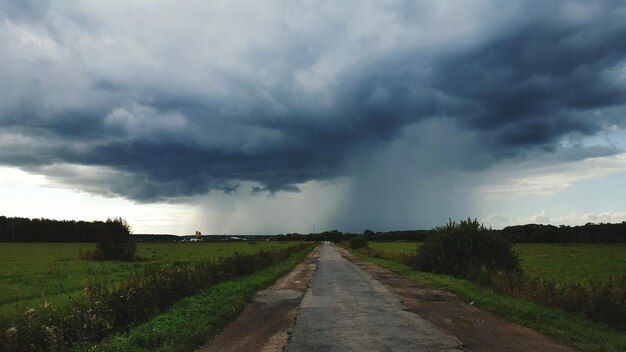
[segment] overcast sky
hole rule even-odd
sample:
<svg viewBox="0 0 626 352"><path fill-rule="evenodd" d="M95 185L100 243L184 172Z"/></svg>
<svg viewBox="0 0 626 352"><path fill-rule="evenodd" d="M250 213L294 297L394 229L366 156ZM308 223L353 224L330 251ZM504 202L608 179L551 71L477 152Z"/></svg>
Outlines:
<svg viewBox="0 0 626 352"><path fill-rule="evenodd" d="M495 228L525 222L564 224L626 221L626 6L623 1L253 1L82 1L0 0L0 215L93 220L116 216L126 217L137 233L278 233L334 229L350 231L430 228L451 219L474 217Z"/></svg>

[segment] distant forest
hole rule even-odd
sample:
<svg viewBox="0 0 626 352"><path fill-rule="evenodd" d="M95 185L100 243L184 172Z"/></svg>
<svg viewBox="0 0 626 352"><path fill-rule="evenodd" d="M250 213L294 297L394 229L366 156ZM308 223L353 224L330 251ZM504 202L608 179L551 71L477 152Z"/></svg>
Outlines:
<svg viewBox="0 0 626 352"><path fill-rule="evenodd" d="M25 218L0 216L0 242L96 242L99 234L103 231L105 223L101 221L95 221L91 222ZM626 243L626 222L612 224L595 224L589 223L582 226L558 226L533 224L512 226L507 227L501 230L488 230L499 232L506 236L514 243ZM420 230L377 232L367 230L362 234L343 233L335 230L313 234L303 234L293 233L271 237L270 239L282 241L289 240L342 241L357 236L363 236L369 241L422 241L431 234L431 230ZM132 235L139 242L153 241L173 241L181 238L173 235Z"/></svg>
<svg viewBox="0 0 626 352"><path fill-rule="evenodd" d="M510 226L500 230L487 230L489 231L498 232L509 238L512 243L626 243L626 222L612 224L595 224L589 223L582 226L559 226L534 224ZM281 240L300 240L304 239L323 240L336 242L346 240L356 236L362 236L369 241L422 241L432 234L432 230L417 230L378 232L367 230L360 235L331 231L315 234L304 235L295 233L277 236Z"/></svg>
<svg viewBox="0 0 626 352"><path fill-rule="evenodd" d="M582 226L562 226L542 225L534 224L511 226L504 228L501 232L509 238L513 243L626 243L626 222L612 224L608 223L602 224L597 224L589 223Z"/></svg>
<svg viewBox="0 0 626 352"><path fill-rule="evenodd" d="M65 221L45 219L34 219L15 217L10 217L0 216L0 242L96 242L98 235L104 228L106 222L100 221L87 222L85 221Z"/></svg>

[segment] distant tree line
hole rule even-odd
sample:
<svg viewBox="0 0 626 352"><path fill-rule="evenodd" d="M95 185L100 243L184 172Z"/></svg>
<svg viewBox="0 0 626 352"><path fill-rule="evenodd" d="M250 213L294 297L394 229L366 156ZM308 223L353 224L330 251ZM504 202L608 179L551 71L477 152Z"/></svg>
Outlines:
<svg viewBox="0 0 626 352"><path fill-rule="evenodd" d="M370 230L365 230L363 234L345 233L335 230L318 233L302 234L296 233L280 234L275 236L272 240L283 241L297 241L301 240L312 241L328 241L335 242L348 241L353 238L358 237L362 237L369 241L422 241L433 231L429 230L414 230L400 231L378 232L374 232Z"/></svg>
<svg viewBox="0 0 626 352"><path fill-rule="evenodd" d="M432 230L414 230L398 231L378 232L374 232L370 230L365 230L363 234L366 240L371 241L424 241L432 232Z"/></svg>
<svg viewBox="0 0 626 352"><path fill-rule="evenodd" d="M559 226L534 224L511 226L504 228L501 232L510 239L511 242L518 243L626 243L626 222L612 224L608 223L598 224L588 223L582 226L567 226L563 225Z"/></svg>
<svg viewBox="0 0 626 352"><path fill-rule="evenodd" d="M589 223L582 226L559 226L534 224L510 226L500 230L485 230L491 232L500 233L514 243L626 243L626 222L612 224L608 223L598 224ZM275 240L292 241L302 240L323 241L330 241L334 242L347 241L357 236L361 236L368 241L423 241L433 234L433 230L418 230L375 232L366 229L362 234L343 233L336 230L306 235L295 233L276 236Z"/></svg>
<svg viewBox="0 0 626 352"><path fill-rule="evenodd" d="M172 242L181 241L181 236L174 235L170 234L132 234L132 238L137 242Z"/></svg>
<svg viewBox="0 0 626 352"><path fill-rule="evenodd" d="M94 222L80 221L54 220L41 218L33 219L17 217L10 217L0 216L0 242L96 242L98 234L104 230L105 226L105 222L101 221L92 221Z"/></svg>
<svg viewBox="0 0 626 352"><path fill-rule="evenodd" d="M279 241L323 241L340 242L347 239L353 235L343 233L337 230L333 230L331 231L327 231L320 233L301 234L297 233L280 234L275 236L272 240Z"/></svg>
<svg viewBox="0 0 626 352"><path fill-rule="evenodd" d="M97 242L98 236L105 228L106 224L102 221L70 221L66 220L36 219L0 216L0 242ZM626 243L626 221L613 224L606 223L598 224L589 223L582 226L559 226L534 224L510 226L500 230L489 230L502 233L513 243ZM273 237L265 236L263 238L279 241L327 241L336 242L347 241L357 236L362 236L369 241L423 241L432 234L433 230L417 230L376 232L366 229L362 234L344 233L337 230L308 234L290 233ZM137 242L158 241L173 241L181 238L173 235L132 235Z"/></svg>

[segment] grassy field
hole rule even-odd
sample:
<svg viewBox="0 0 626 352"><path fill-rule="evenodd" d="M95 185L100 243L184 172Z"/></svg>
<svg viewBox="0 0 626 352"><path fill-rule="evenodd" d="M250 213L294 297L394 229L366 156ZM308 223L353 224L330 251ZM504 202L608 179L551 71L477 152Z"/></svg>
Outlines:
<svg viewBox="0 0 626 352"><path fill-rule="evenodd" d="M375 242L371 241L367 244L372 248L386 252L399 253L406 253L415 252L416 248L421 244L418 242Z"/></svg>
<svg viewBox="0 0 626 352"><path fill-rule="evenodd" d="M114 284L119 282L133 273L149 266L165 266L176 262L189 261L212 260L238 253L251 253L264 249L281 248L292 244L288 242L229 242L225 243L147 243L138 245L138 255L145 260L135 263L82 261L78 259L79 249L93 249L95 244L71 244L61 243L57 244L35 243L0 243L0 317L20 311L29 306L40 304L45 300L56 306L61 306L70 301L72 296L80 295L88 280L92 279L104 280Z"/></svg>
<svg viewBox="0 0 626 352"><path fill-rule="evenodd" d="M626 274L626 244L516 244L513 249L520 255L523 270L526 274L567 283L585 281L589 279L600 280ZM370 247L379 250L389 252L413 252L419 244L408 242L369 242Z"/></svg>
<svg viewBox="0 0 626 352"><path fill-rule="evenodd" d="M514 250L519 253L522 260L522 267L526 273L537 276L563 282L574 282L585 281L589 279L601 280L620 275L626 275L626 244L569 244L565 245L557 244L518 244L514 246Z"/></svg>

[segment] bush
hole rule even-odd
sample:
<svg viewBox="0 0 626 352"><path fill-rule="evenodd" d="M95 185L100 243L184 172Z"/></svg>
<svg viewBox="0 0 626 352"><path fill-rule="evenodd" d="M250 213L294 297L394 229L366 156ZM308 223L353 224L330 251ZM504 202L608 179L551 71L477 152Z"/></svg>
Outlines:
<svg viewBox="0 0 626 352"><path fill-rule="evenodd" d="M119 218L109 219L105 222L103 230L99 233L95 251L84 250L86 251L79 250L79 256L81 260L110 260L133 261L138 259L136 254L137 250L137 246L131 236L131 230L127 221L120 217Z"/></svg>
<svg viewBox="0 0 626 352"><path fill-rule="evenodd" d="M511 243L503 236L486 228L476 220L468 219L458 223L450 220L448 224L435 228L432 233L417 250L415 258L414 267L419 270L471 279L477 281L488 280L492 272L521 273L518 256L512 249Z"/></svg>
<svg viewBox="0 0 626 352"><path fill-rule="evenodd" d="M349 240L349 247L353 249L357 249L369 246L367 241L364 237L360 236L356 236L358 237L354 237Z"/></svg>

